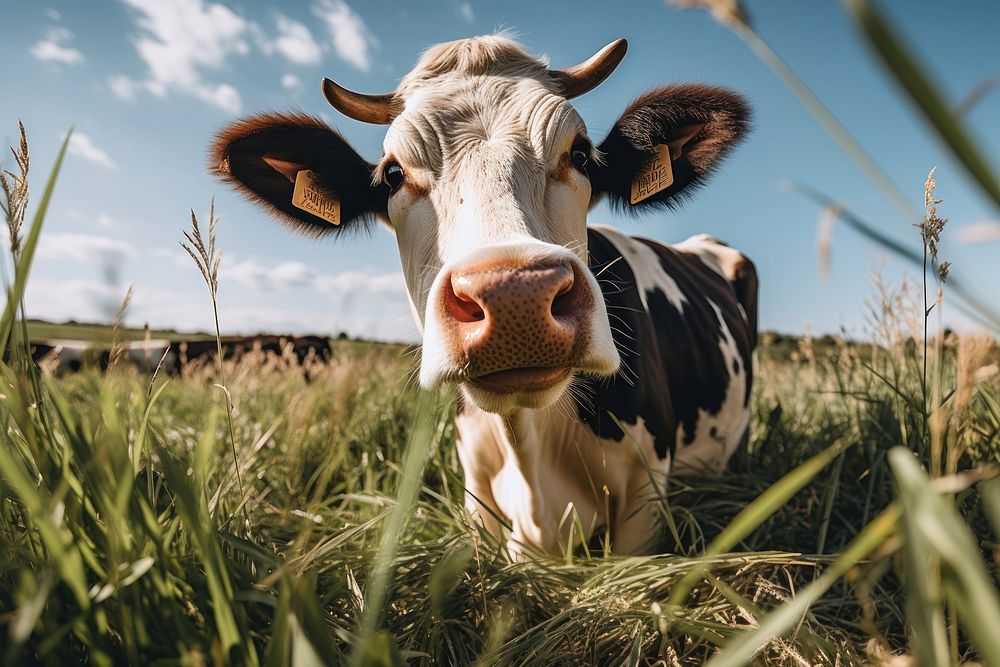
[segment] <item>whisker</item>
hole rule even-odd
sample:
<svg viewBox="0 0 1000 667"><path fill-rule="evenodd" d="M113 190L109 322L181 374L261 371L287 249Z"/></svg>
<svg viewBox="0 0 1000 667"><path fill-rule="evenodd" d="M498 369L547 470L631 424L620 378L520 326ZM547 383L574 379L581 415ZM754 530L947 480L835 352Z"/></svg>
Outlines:
<svg viewBox="0 0 1000 667"><path fill-rule="evenodd" d="M617 333L628 338L633 341L638 342L636 338L616 327L608 325L612 331Z"/></svg>
<svg viewBox="0 0 1000 667"><path fill-rule="evenodd" d="M596 279L598 277L606 271L612 266L619 261L624 259L621 255L605 265L601 270L594 274Z"/></svg>
<svg viewBox="0 0 1000 667"><path fill-rule="evenodd" d="M613 317L625 327L631 331L633 330L631 324L619 315L612 313L608 313L609 318Z"/></svg>

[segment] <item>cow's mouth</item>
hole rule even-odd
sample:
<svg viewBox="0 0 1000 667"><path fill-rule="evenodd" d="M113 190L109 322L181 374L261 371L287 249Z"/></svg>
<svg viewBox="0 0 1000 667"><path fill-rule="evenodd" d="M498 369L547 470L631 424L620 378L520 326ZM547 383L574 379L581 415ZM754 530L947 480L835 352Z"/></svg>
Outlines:
<svg viewBox="0 0 1000 667"><path fill-rule="evenodd" d="M554 387L564 380L571 372L570 368L560 367L525 367L493 372L470 378L469 382L478 389L498 394L528 393L545 391Z"/></svg>

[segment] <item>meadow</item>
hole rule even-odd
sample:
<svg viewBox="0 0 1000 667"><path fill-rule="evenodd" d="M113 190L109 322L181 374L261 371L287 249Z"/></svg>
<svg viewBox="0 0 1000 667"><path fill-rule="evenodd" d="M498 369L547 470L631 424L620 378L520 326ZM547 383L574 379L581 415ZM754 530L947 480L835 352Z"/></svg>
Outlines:
<svg viewBox="0 0 1000 667"><path fill-rule="evenodd" d="M663 555L626 558L568 543L564 559L514 562L464 514L462 471L455 454L451 395L426 395L411 382L413 360L403 347L336 340L330 361L251 353L224 364L225 387L232 399L232 432L216 363L191 363L178 377L152 376L124 365L51 378L15 361L4 367L6 432L0 460L2 484L0 596L8 664L347 664L637 664L744 664L840 664L887 663L887 655L908 652L923 616L938 630L947 661L975 660L983 649L969 623L989 623L1000 607L979 610L969 605L995 603L999 496L994 465L1000 461L1000 352L992 339L974 336L941 340L940 386L946 389L946 419L925 420L920 413L922 357L904 313L906 291L872 301L883 345L860 347L841 342L826 351L803 338L792 355L776 353L766 335L761 347L749 445L721 477L672 478L663 499ZM768 627L782 613L788 622Z"/></svg>
<svg viewBox="0 0 1000 667"><path fill-rule="evenodd" d="M462 474L454 446L453 391L424 392L413 383L414 355L405 347L336 340L330 360L258 353L188 364L176 375L139 372L112 352L110 367L57 376L33 364L23 296L66 144L33 204L34 214L25 227L29 158L25 140L3 182L13 261L0 333L0 656L5 664L532 665L895 665L1000 664L1000 350L992 335L948 333L936 322L944 302L996 331L996 313L963 287L962 270L936 257L944 225L929 175L913 233L923 253L893 246L874 226L842 207L836 213L850 227L916 263L918 281L900 286L874 285L866 344L764 335L757 353L753 416L747 444L722 476L672 477L657 502L664 530L656 555L622 557L606 542L569 541L559 559L536 557L515 561L465 514ZM982 191L1000 206L1000 185L878 14L859 1L851 3L862 31ZM721 18L761 55L879 183L879 172L738 13ZM184 238L214 308L219 285L214 218L191 226ZM114 348L133 335L119 324L90 332ZM920 183L901 199L918 201ZM218 337L226 314L215 311ZM805 192L825 206L822 193Z"/></svg>

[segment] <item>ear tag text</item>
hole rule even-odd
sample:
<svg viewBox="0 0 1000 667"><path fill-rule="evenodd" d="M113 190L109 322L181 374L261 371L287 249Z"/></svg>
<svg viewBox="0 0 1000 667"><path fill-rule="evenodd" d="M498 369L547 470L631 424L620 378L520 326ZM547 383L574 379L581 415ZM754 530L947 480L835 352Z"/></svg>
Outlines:
<svg viewBox="0 0 1000 667"><path fill-rule="evenodd" d="M670 152L670 147L666 144L659 144L655 156L646 168L638 174L632 183L630 203L634 205L671 186L674 181Z"/></svg>
<svg viewBox="0 0 1000 667"><path fill-rule="evenodd" d="M325 220L334 225L339 225L341 221L340 203L338 199L327 196L315 182L312 170L299 170L296 175L292 200L292 204L296 207Z"/></svg>

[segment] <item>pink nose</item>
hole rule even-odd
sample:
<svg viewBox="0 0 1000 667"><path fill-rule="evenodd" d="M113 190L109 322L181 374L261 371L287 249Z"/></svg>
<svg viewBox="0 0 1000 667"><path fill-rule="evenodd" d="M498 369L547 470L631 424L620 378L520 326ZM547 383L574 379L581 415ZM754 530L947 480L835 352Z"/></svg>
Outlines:
<svg viewBox="0 0 1000 667"><path fill-rule="evenodd" d="M501 267L452 273L449 290L445 287L444 312L460 354L468 360L468 372L471 377L512 369L531 368L548 368L568 365L574 356L590 296L585 281L576 279L572 265L565 263L552 266L524 267Z"/></svg>

